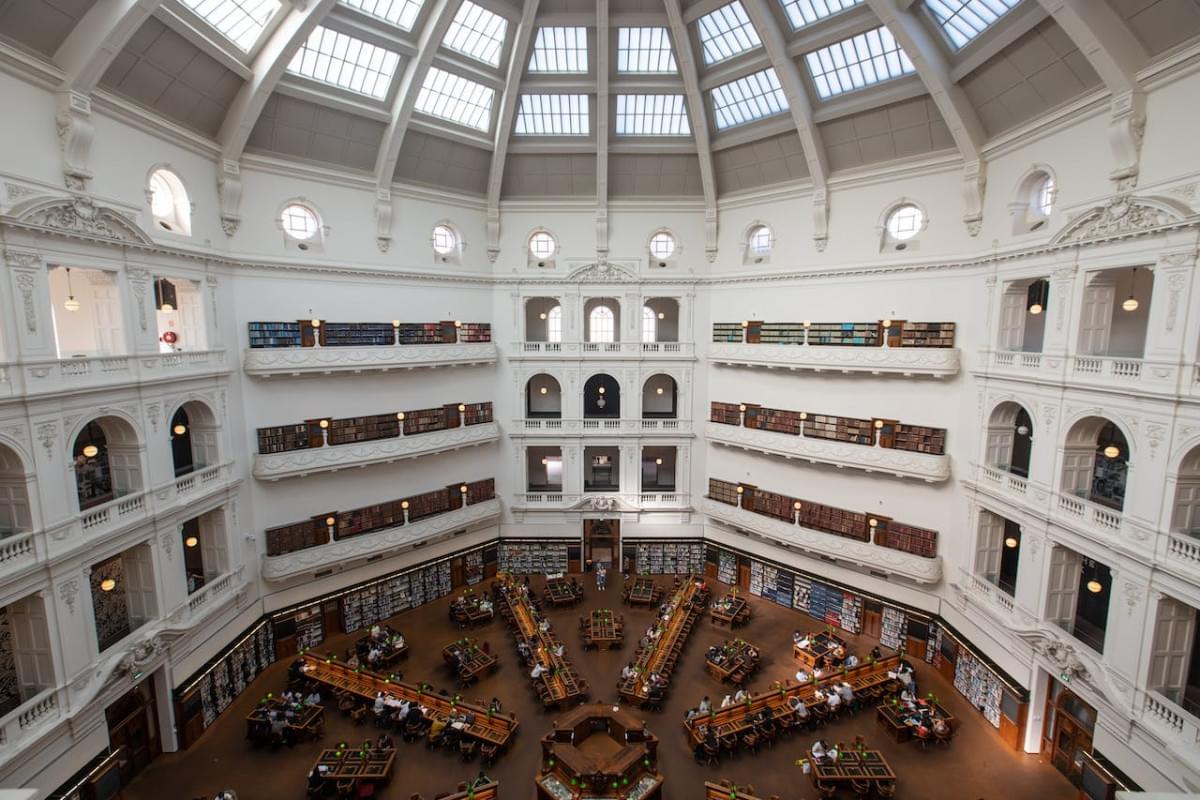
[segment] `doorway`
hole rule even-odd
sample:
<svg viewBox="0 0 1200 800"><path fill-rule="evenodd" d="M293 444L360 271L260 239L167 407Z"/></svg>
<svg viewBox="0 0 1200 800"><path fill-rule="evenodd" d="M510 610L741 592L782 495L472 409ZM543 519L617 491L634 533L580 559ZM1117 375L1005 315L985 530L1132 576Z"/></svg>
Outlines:
<svg viewBox="0 0 1200 800"><path fill-rule="evenodd" d="M122 786L126 786L153 760L162 752L158 728L156 695L153 679L147 678L107 707L105 712L108 730L110 752L120 752L118 760Z"/></svg>
<svg viewBox="0 0 1200 800"><path fill-rule="evenodd" d="M616 563L615 556L620 551L619 520L599 519L583 519L584 556L586 560L591 562L593 568L602 563L609 569Z"/></svg>
<svg viewBox="0 0 1200 800"><path fill-rule="evenodd" d="M1047 698L1044 720L1042 751L1050 754L1051 763L1076 786L1080 785L1085 754L1091 753L1093 732L1096 718L1096 710L1081 699L1053 677L1048 677L1050 687Z"/></svg>

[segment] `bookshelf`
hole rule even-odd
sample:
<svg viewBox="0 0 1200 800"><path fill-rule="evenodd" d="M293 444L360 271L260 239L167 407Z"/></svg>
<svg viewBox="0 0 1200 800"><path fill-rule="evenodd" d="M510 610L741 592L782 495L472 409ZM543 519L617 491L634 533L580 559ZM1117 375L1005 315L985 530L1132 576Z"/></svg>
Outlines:
<svg viewBox="0 0 1200 800"><path fill-rule="evenodd" d="M799 435L803 425L803 421L800 416L802 412L796 411L766 408L759 407L751 424L751 419L748 415L744 426L754 428L791 435Z"/></svg>
<svg viewBox="0 0 1200 800"><path fill-rule="evenodd" d="M945 455L946 430L927 426L901 424L893 420L864 419L783 409L766 408L756 404L734 404L712 401L710 405L710 420L715 423L734 425L742 424L748 428L850 443L938 455ZM877 430L874 426L877 421L883 425ZM745 413L739 412L742 405L746 408Z"/></svg>
<svg viewBox="0 0 1200 800"><path fill-rule="evenodd" d="M462 413L463 421L463 425L475 425L493 422L493 408L491 402L481 402L479 403L465 404L465 409Z"/></svg>
<svg viewBox="0 0 1200 800"><path fill-rule="evenodd" d="M945 449L946 430L937 428L922 426L895 424L893 430L891 447L895 449L939 455L944 455Z"/></svg>
<svg viewBox="0 0 1200 800"><path fill-rule="evenodd" d="M740 405L736 403L723 403L713 401L710 405L710 421L721 424L737 426L741 426L741 420Z"/></svg>
<svg viewBox="0 0 1200 800"><path fill-rule="evenodd" d="M465 484L468 488L466 496L466 504L470 505L487 501L495 498L495 481L493 477L487 479L471 482Z"/></svg>
<svg viewBox="0 0 1200 800"><path fill-rule="evenodd" d="M295 642L299 652L319 646L324 640L325 636L323 615L320 605L315 605L298 611L293 618L295 626Z"/></svg>
<svg viewBox="0 0 1200 800"><path fill-rule="evenodd" d="M876 529L875 541L878 545L932 559L937 553L937 532L901 523L891 520L886 523L886 527L882 526Z"/></svg>
<svg viewBox="0 0 1200 800"><path fill-rule="evenodd" d="M1000 727L1000 709L1003 692L1002 683L986 664L965 648L960 647L955 665L954 686L974 707L980 710L988 721L996 728Z"/></svg>
<svg viewBox="0 0 1200 800"><path fill-rule="evenodd" d="M300 322L248 322L249 347L254 349L267 348L280 348L301 347L302 343Z"/></svg>
<svg viewBox="0 0 1200 800"><path fill-rule="evenodd" d="M635 557L637 574L643 575L674 574L703 574L705 558L703 543L696 541L690 542L640 542L636 544Z"/></svg>
<svg viewBox="0 0 1200 800"><path fill-rule="evenodd" d="M793 575L792 607L807 614L809 610L812 582L807 576L798 573Z"/></svg>
<svg viewBox="0 0 1200 800"><path fill-rule="evenodd" d="M310 447L311 433L306 423L262 428L257 429L258 449L259 454L271 454L304 449Z"/></svg>
<svg viewBox="0 0 1200 800"><path fill-rule="evenodd" d="M880 642L883 646L893 649L899 649L905 643L907 636L907 615L899 609L885 605L882 610L881 621Z"/></svg>
<svg viewBox="0 0 1200 800"><path fill-rule="evenodd" d="M456 341L456 337L446 338L443 324L438 323L402 323L397 330L399 345L418 345L452 343ZM453 323L451 322L451 331L453 331Z"/></svg>
<svg viewBox="0 0 1200 800"><path fill-rule="evenodd" d="M265 455L328 445L333 446L400 437L401 433L405 435L415 435L456 427L459 419L458 403L441 407L403 412L405 417L402 425L395 412L358 417L330 419L326 437L322 435L319 419L288 425L259 428L257 432L259 454ZM493 422L493 404L489 401L465 404L465 410L462 414L464 425L472 425Z"/></svg>
<svg viewBox="0 0 1200 800"><path fill-rule="evenodd" d="M421 409L404 412L403 428L404 436L443 430L449 427L449 419L447 406L437 408Z"/></svg>
<svg viewBox="0 0 1200 800"><path fill-rule="evenodd" d="M329 347L349 347L390 346L394 344L395 338L392 325L388 323L344 323L330 322L323 325L322 345Z"/></svg>
<svg viewBox="0 0 1200 800"><path fill-rule="evenodd" d="M400 435L400 424L394 413L331 420L328 432L328 445L337 445L397 437Z"/></svg>
<svg viewBox="0 0 1200 800"><path fill-rule="evenodd" d="M808 340L809 345L828 346L879 346L881 342L879 322L814 323L809 327Z"/></svg>
<svg viewBox="0 0 1200 800"><path fill-rule="evenodd" d="M804 328L802 323L762 323L761 343L765 344L786 345L802 345L804 341Z"/></svg>
<svg viewBox="0 0 1200 800"><path fill-rule="evenodd" d="M524 541L520 542L501 542L499 553L499 571L517 574L535 574L550 575L566 573L568 564L568 544L564 542L547 542Z"/></svg>
<svg viewBox="0 0 1200 800"><path fill-rule="evenodd" d="M713 342L722 343L743 343L743 329L740 322L732 323L713 323Z"/></svg>
<svg viewBox="0 0 1200 800"><path fill-rule="evenodd" d="M864 542L870 539L866 514L801 500L802 504L800 520L801 525L825 532Z"/></svg>
<svg viewBox="0 0 1200 800"><path fill-rule="evenodd" d="M810 585L807 612L809 616L824 623L838 627L850 633L858 634L861 630L863 606L863 599L859 596L814 580Z"/></svg>
<svg viewBox="0 0 1200 800"><path fill-rule="evenodd" d="M483 550L477 550L467 553L464 557L464 577L467 585L475 585L483 581L484 571Z"/></svg>
<svg viewBox="0 0 1200 800"><path fill-rule="evenodd" d="M265 531L268 556L275 556L326 544L329 539L329 534L323 523L324 516L321 517L268 529Z"/></svg>
<svg viewBox="0 0 1200 800"><path fill-rule="evenodd" d="M789 571L755 560L751 560L750 593L759 596L781 605L789 607L793 606L793 595L794 589L793 574Z"/></svg>
<svg viewBox="0 0 1200 800"><path fill-rule="evenodd" d="M737 585L738 581L737 561L737 557L734 553L724 550L718 550L717 580L728 585Z"/></svg>
<svg viewBox="0 0 1200 800"><path fill-rule="evenodd" d="M737 494L736 490L737 484L719 480L714 478L709 478L709 485L708 496L713 500L731 505L737 505Z"/></svg>
<svg viewBox="0 0 1200 800"><path fill-rule="evenodd" d="M804 424L804 435L808 437L866 445L874 445L874 433L871 420L820 414L810 414Z"/></svg>
<svg viewBox="0 0 1200 800"><path fill-rule="evenodd" d="M409 506L408 513L410 522L443 513L451 510L450 489L436 490L408 498Z"/></svg>
<svg viewBox="0 0 1200 800"><path fill-rule="evenodd" d="M772 492L756 489L753 495L753 501L750 509L757 513L791 522L794 521L794 498ZM743 500L743 508L747 507Z"/></svg>
<svg viewBox="0 0 1200 800"><path fill-rule="evenodd" d="M488 323L468 323L464 322L459 330L458 335L459 341L466 343L473 343L488 342L492 341L491 334L491 325Z"/></svg>
<svg viewBox="0 0 1200 800"><path fill-rule="evenodd" d="M956 324L952 322L905 322L902 327L900 346L905 347L940 348L949 348L954 347Z"/></svg>
<svg viewBox="0 0 1200 800"><path fill-rule="evenodd" d="M184 688L175 692L176 716L182 723L180 727L183 747L188 747L198 738L200 733L213 723L221 713L229 707L243 690L275 660L273 628L266 620L260 620L228 647L203 667L201 677L188 683Z"/></svg>

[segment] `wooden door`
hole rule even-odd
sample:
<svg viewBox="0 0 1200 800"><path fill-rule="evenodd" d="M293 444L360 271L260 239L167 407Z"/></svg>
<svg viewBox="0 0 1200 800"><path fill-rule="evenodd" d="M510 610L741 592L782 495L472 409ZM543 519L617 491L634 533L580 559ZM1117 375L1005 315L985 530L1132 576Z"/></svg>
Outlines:
<svg viewBox="0 0 1200 800"><path fill-rule="evenodd" d="M1077 497L1088 498L1091 492L1093 474L1095 467L1096 454L1091 447L1068 446L1064 453L1063 459L1062 482L1063 492Z"/></svg>
<svg viewBox="0 0 1200 800"><path fill-rule="evenodd" d="M1060 706L1055 715L1051 751L1051 763L1075 785L1079 784L1082 772L1083 755L1092 751L1092 734Z"/></svg>
<svg viewBox="0 0 1200 800"><path fill-rule="evenodd" d="M750 583L751 569L749 560L739 557L738 560L738 587L744 590L748 590Z"/></svg>
<svg viewBox="0 0 1200 800"><path fill-rule="evenodd" d="M1046 615L1047 620L1055 623L1067 630L1072 630L1075 616L1081 565L1079 556L1073 552L1061 547L1054 547L1051 553L1050 568L1048 577Z"/></svg>
<svg viewBox="0 0 1200 800"><path fill-rule="evenodd" d="M882 322L880 327L881 333L881 337L886 343L886 347L898 347L902 346L902 333L905 320L891 320L891 325L884 329Z"/></svg>
<svg viewBox="0 0 1200 800"><path fill-rule="evenodd" d="M458 587L465 584L465 570L464 557L456 557L451 560L451 587Z"/></svg>
<svg viewBox="0 0 1200 800"><path fill-rule="evenodd" d="M1171 524L1173 530L1194 534L1200 532L1200 482L1193 478L1181 478L1176 488L1175 499ZM4 522L0 520L0 528Z"/></svg>
<svg viewBox="0 0 1200 800"><path fill-rule="evenodd" d="M1093 354L1100 355L1107 354L1113 309L1115 290L1114 286L1099 285L1087 287L1084 291L1081 311L1080 330L1077 352L1081 354Z"/></svg>
<svg viewBox="0 0 1200 800"><path fill-rule="evenodd" d="M999 334L997 345L999 350L1018 351L1023 348L1024 326L1026 315L1027 290L1009 290L1003 295L999 323Z"/></svg>
<svg viewBox="0 0 1200 800"><path fill-rule="evenodd" d="M185 281L176 287L180 339L176 349L185 350L206 350L205 331L202 300L199 289L189 282Z"/></svg>
<svg viewBox="0 0 1200 800"><path fill-rule="evenodd" d="M110 355L123 353L125 349L120 306L116 287L111 285L93 285L93 298L94 304L93 317L96 351L96 355Z"/></svg>
<svg viewBox="0 0 1200 800"><path fill-rule="evenodd" d="M882 626L882 618L881 613L864 609L861 634L878 639L880 637Z"/></svg>
<svg viewBox="0 0 1200 800"><path fill-rule="evenodd" d="M1158 604L1151 658L1150 672L1147 683L1149 687L1156 690L1177 703L1181 703L1187 680L1193 642L1196 613L1190 606L1164 597Z"/></svg>

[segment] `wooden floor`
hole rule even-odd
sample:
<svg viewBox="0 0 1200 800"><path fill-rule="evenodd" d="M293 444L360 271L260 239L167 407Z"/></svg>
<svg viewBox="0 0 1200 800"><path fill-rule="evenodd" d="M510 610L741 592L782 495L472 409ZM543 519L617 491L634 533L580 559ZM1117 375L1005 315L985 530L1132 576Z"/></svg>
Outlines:
<svg viewBox="0 0 1200 800"><path fill-rule="evenodd" d="M659 753L665 800L692 800L704 797L704 781L727 778L741 785L751 784L759 796L779 795L784 800L815 798L817 792L795 764L817 735L832 743L864 736L869 747L881 749L899 777L897 797L912 800L1074 800L1076 793L1068 781L1039 757L1013 752L999 740L994 729L932 667L916 663L921 692L933 691L963 725L951 749L922 752L912 744L897 745L882 736L870 709L820 730L780 740L772 750L724 759L718 767L702 767L694 763L681 721L686 710L707 694L717 703L727 689L704 671L704 649L727 638L729 630L712 626L706 615L696 626L675 673L664 712L646 714L648 728L660 738ZM331 707L324 742L300 744L293 749L255 750L244 740L244 716L263 693L284 688L288 661L275 663L231 706L189 751L160 756L124 791L124 800L193 800L228 788L238 792L239 800L277 800L304 797L306 776L321 749L341 741L358 742L378 734L369 721L357 727ZM615 701L617 676L655 610L621 607L621 576L610 573L607 592L597 593L593 576L586 576L587 596L578 608L546 611L578 672L592 685L592 700ZM539 737L549 729L551 718L541 711L500 617L490 624L476 629L470 635L489 642L500 661L498 670L465 694L485 702L494 696L502 700L505 711L516 711L521 724L514 744L487 773L500 781L504 800L528 800L534 797L532 778L539 766ZM462 635L448 620L449 597L391 618L390 623L412 642L411 656L400 664L407 681L423 680L454 692L454 680L442 663L441 648ZM754 691L793 674L791 634L794 629L817 631L818 624L804 614L752 597L754 618L737 633L761 646L764 661L749 685ZM428 800L479 772L479 762L463 763L456 754L426 751L423 743L407 744L397 739L396 775L381 797L406 799L418 792ZM611 608L625 614L629 640L621 650L583 652L579 647L578 617L596 608ZM353 636L332 636L326 646L344 652ZM863 654L877 642L850 636L851 645ZM533 584L540 595L541 579L534 577ZM710 581L718 598L724 589Z"/></svg>

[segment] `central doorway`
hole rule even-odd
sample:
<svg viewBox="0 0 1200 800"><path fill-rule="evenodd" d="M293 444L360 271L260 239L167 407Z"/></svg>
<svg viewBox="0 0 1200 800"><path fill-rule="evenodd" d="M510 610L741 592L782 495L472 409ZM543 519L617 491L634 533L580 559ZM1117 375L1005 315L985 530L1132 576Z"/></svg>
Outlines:
<svg viewBox="0 0 1200 800"><path fill-rule="evenodd" d="M1048 676L1050 687L1046 703L1043 730L1042 752L1050 755L1051 763L1076 786L1080 785L1084 756L1092 752L1092 739L1096 717L1096 710L1080 698L1052 676Z"/></svg>
<svg viewBox="0 0 1200 800"><path fill-rule="evenodd" d="M601 519L584 519L583 524L584 556L586 561L591 563L593 569L602 562L611 570L616 562L616 554L620 552L619 520Z"/></svg>

